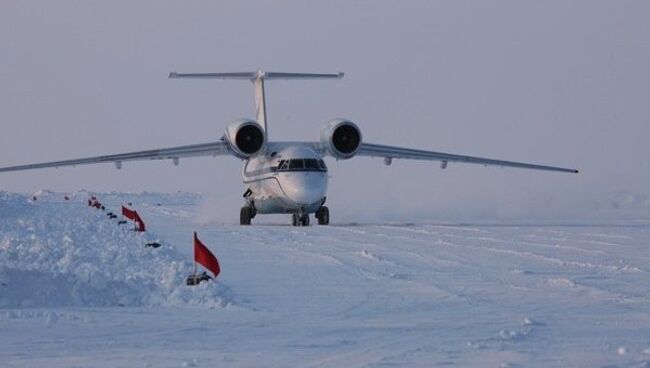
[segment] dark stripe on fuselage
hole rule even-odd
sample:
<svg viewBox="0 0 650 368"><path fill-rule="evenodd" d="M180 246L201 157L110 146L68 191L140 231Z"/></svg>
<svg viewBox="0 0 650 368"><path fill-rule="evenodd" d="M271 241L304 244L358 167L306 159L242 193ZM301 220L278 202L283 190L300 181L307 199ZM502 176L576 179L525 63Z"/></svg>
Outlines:
<svg viewBox="0 0 650 368"><path fill-rule="evenodd" d="M248 166L248 162L246 165L243 173L245 177L252 177L262 175L264 174L277 172L277 167L269 167L257 170L249 171L247 171Z"/></svg>
<svg viewBox="0 0 650 368"><path fill-rule="evenodd" d="M247 171L248 164L247 162L243 173L245 177L252 177L261 175L269 173L282 172L327 172L327 170L319 168L291 168L279 170L277 166L273 167L269 167L257 170L251 171Z"/></svg>
<svg viewBox="0 0 650 368"><path fill-rule="evenodd" d="M284 212L277 212L280 213L288 213L295 209L313 206L316 205L317 202L310 204L299 204L293 201L287 194L281 184L278 178L273 176L269 176L271 177L267 177L245 181L244 182L245 184L249 184L266 180L275 180L279 188L283 195L279 197L274 197L274 199L283 203L282 207L284 208ZM276 213L274 212L266 212L269 213Z"/></svg>

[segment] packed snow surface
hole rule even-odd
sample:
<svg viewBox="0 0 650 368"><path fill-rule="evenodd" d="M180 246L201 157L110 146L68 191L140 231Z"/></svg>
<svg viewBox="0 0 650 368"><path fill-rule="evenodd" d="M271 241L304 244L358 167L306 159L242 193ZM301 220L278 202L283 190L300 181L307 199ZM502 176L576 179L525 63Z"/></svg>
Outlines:
<svg viewBox="0 0 650 368"><path fill-rule="evenodd" d="M549 367L650 366L650 227L642 223L582 225L494 224L337 224L304 228L266 223L262 216L251 227L196 221L204 199L194 194L108 193L97 195L107 209L103 211L86 206L87 192L73 193L67 202L62 194L43 191L31 196L0 192L0 367L179 367L254 366L358 367L403 366ZM185 277L192 272L192 231L218 256L223 271L217 280L194 287L185 286ZM140 234L106 215L129 201L146 223L148 231ZM153 240L163 244L158 249L144 246Z"/></svg>

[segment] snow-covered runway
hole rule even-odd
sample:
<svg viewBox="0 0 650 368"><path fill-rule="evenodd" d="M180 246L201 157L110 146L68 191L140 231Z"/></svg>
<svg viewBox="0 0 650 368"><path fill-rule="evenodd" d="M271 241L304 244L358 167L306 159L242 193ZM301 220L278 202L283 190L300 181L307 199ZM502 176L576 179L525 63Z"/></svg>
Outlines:
<svg viewBox="0 0 650 368"><path fill-rule="evenodd" d="M638 224L585 226L394 224L341 224L325 227L294 228L290 226L199 224L194 221L201 198L190 194L107 194L100 197L111 211L119 211L119 205L130 200L147 223L148 233L139 235L85 205L83 192L68 202L59 199L62 195L46 194L31 204L26 196L0 193L0 367L140 366L167 367L196 366L357 366L650 366L650 227ZM191 237L194 230L221 260L222 272L218 282L189 289L183 279L191 272ZM161 240L163 247L156 249L142 247L149 240Z"/></svg>

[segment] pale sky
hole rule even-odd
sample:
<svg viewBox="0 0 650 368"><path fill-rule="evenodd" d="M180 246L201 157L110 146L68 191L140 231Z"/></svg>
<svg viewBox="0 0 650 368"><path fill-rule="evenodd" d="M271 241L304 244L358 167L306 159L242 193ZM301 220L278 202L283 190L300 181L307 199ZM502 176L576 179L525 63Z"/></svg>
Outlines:
<svg viewBox="0 0 650 368"><path fill-rule="evenodd" d="M254 117L251 84L238 81L168 80L167 73L264 70L306 72L346 72L341 81L275 81L267 83L270 140L317 140L319 130L329 119L346 116L361 127L365 141L479 156L577 168L582 172L576 175L453 164L443 172L436 163L397 161L387 168L380 159L358 158L343 162L328 161L331 177L328 201L333 216L379 218L498 219L579 219L601 214L632 217L650 212L650 170L648 140L650 133L650 1L229 1L1 1L0 7L0 166L4 166L205 142L220 139L225 127L238 117ZM237 216L244 187L240 179L241 162L232 157L184 159L177 168L170 161L126 163L120 172L112 164L0 174L0 190L28 192L44 188L58 190L192 191L214 195L214 203Z"/></svg>

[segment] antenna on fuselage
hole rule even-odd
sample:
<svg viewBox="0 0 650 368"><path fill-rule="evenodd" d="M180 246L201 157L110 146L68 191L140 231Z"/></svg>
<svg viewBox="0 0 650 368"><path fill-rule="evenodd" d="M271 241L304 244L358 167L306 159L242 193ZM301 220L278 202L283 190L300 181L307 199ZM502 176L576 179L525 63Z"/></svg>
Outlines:
<svg viewBox="0 0 650 368"><path fill-rule="evenodd" d="M205 78L228 79L233 79L250 80L254 85L255 97L256 119L262 126L268 139L267 117L266 110L264 82L265 79L283 79L287 80L292 79L339 79L344 77L344 72L334 74L305 73L266 72L260 70L253 72L216 73L183 73L171 72L168 78Z"/></svg>

